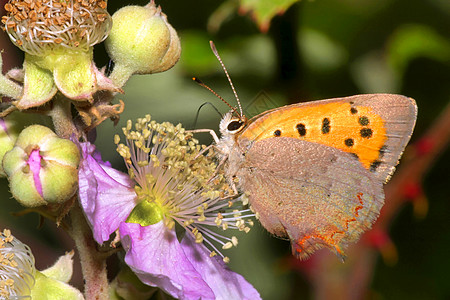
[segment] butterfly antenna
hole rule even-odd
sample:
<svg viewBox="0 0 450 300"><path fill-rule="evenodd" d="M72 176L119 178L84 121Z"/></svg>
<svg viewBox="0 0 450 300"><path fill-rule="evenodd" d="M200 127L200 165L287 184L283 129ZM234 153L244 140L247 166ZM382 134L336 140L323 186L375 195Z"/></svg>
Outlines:
<svg viewBox="0 0 450 300"><path fill-rule="evenodd" d="M219 110L215 107L213 103L209 102L204 102L206 103L201 104L198 109L195 117L194 122L192 126L192 129L196 129L197 123L201 109L205 106L207 105L211 105L214 110L221 116L221 118L223 117Z"/></svg>
<svg viewBox="0 0 450 300"><path fill-rule="evenodd" d="M215 95L217 97L228 106L237 114L239 115L239 112L237 112L236 108L235 108L228 103L224 98L219 95L213 90L199 79L200 78L194 77L191 79L193 80L201 86L205 88Z"/></svg>
<svg viewBox="0 0 450 300"><path fill-rule="evenodd" d="M213 41L210 41L210 46L214 54L220 63L228 79L230 85L235 96L239 108L240 114L238 113L240 119L243 119L243 113L241 103L238 96L230 77L224 64L217 50Z"/></svg>

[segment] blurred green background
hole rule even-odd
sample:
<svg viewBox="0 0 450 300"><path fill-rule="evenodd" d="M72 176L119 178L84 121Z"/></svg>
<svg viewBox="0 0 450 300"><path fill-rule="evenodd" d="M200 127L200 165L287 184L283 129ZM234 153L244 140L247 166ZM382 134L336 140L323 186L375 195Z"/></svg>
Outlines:
<svg viewBox="0 0 450 300"><path fill-rule="evenodd" d="M182 122L187 128L192 128L199 105L210 101L223 113L228 110L225 104L190 79L196 75L234 106L235 100L221 67L209 48L209 40L213 40L231 76L244 107L251 114L285 104L365 93L401 93L417 100L419 115L412 142L416 141L440 114L450 99L450 0L328 0L302 1L294 4L283 15L274 17L268 33L261 33L257 26L247 14L238 14L238 1L159 1L163 11L180 35L183 50L180 61L173 69L161 74L135 76L125 85L125 94L116 97L125 101L126 108L117 127L106 121L98 130L97 144L104 158L119 168L124 166L114 151L113 136L128 119L135 119L149 113L158 121ZM431 167L424 180L424 190L429 202L429 212L423 220L415 218L410 204L406 204L394 221L390 233L398 251L399 259L395 265L386 265L382 259L378 259L368 297L375 299L449 299L450 241L450 153L446 150ZM245 276L260 292L264 299L303 299L313 297L308 281L302 274L286 266L284 261L290 254L289 243L271 237L257 225L250 233L240 239L239 247L231 251L231 268ZM12 229L17 236L30 244L37 258L37 264L41 269L73 246L65 234L48 222L38 231L38 216L31 214L19 217L10 216L12 211L19 211L20 207L8 196L6 182L3 178L0 182L4 208L0 211L0 226ZM212 107L206 105L201 111L195 126L217 130L220 116ZM14 50L2 32L0 48L4 48L6 69L21 64L20 53ZM102 44L95 47L95 60L99 67L111 64ZM125 4L146 4L146 1L110 1L108 8L111 14ZM202 137L204 143L210 143L209 135Z"/></svg>

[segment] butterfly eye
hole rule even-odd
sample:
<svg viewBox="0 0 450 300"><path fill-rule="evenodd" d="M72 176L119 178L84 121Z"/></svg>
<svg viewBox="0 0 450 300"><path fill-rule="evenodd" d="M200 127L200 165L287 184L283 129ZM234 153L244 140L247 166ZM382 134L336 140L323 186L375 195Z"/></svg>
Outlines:
<svg viewBox="0 0 450 300"><path fill-rule="evenodd" d="M238 130L244 125L244 122L243 122L239 120L234 120L230 122L227 127L227 130L231 132Z"/></svg>

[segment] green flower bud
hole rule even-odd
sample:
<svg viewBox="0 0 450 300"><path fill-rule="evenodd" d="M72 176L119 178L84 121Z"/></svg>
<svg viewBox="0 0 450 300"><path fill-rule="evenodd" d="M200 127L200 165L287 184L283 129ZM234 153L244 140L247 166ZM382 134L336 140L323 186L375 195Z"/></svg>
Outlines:
<svg viewBox="0 0 450 300"><path fill-rule="evenodd" d="M45 117L41 115L35 114L25 114L16 111L12 113L6 117L0 119L0 177L7 176L3 170L1 162L6 152L10 151L13 147L19 135L21 130L27 126L37 123L45 123Z"/></svg>
<svg viewBox="0 0 450 300"><path fill-rule="evenodd" d="M32 125L23 130L20 134L13 149L5 154L2 162L3 168L8 178L11 192L16 199L23 205L29 207L34 207L51 203L61 203L67 200L75 193L77 188L78 174L77 169L79 164L80 156L77 146L69 140L60 138L52 131L48 128L40 125Z"/></svg>
<svg viewBox="0 0 450 300"><path fill-rule="evenodd" d="M4 154L12 149L19 134L19 131L17 130L17 126L10 126L16 124L11 124L11 122L9 122L2 118L0 118L0 161L2 161ZM2 167L0 165L0 177L4 177L6 175L4 172Z"/></svg>
<svg viewBox="0 0 450 300"><path fill-rule="evenodd" d="M60 257L56 263L51 267L41 272L37 271L35 277L36 283L31 293L32 299L42 299L57 300L61 299L74 300L83 300L84 298L81 292L68 284L73 274L73 251L72 251Z"/></svg>
<svg viewBox="0 0 450 300"><path fill-rule="evenodd" d="M168 23L166 15L161 12L161 8L156 6L153 0L144 7L138 6L130 6L124 7L113 14L113 26L109 35L105 43L108 53L115 63L115 76L116 81L113 80L116 84L123 83L133 74L150 74L164 71L169 69L174 66L179 59L181 52L181 47L179 38L174 28Z"/></svg>

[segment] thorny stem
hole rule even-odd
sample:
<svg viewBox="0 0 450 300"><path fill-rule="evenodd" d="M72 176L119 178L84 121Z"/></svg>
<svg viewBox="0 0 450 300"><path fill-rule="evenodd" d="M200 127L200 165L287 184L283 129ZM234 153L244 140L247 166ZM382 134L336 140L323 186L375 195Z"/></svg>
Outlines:
<svg viewBox="0 0 450 300"><path fill-rule="evenodd" d="M71 103L68 99L61 95L57 95L53 101L54 108L48 113L52 119L56 133L60 137L65 138L69 138L73 134L77 132L72 120L71 107Z"/></svg>
<svg viewBox="0 0 450 300"><path fill-rule="evenodd" d="M91 230L80 207L77 202L72 209L69 214L71 221L71 228L69 232L77 247L81 264L83 277L85 282L85 289L84 294L86 300L97 300L108 299L108 283L106 265L106 255L98 251L96 242L93 238Z"/></svg>

